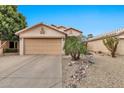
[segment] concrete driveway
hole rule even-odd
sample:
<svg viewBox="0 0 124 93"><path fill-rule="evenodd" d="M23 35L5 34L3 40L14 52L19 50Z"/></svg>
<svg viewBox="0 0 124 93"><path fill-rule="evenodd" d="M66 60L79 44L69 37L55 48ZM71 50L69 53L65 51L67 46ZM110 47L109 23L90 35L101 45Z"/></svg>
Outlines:
<svg viewBox="0 0 124 93"><path fill-rule="evenodd" d="M15 56L6 56L0 57L0 87L13 88L11 87L20 88L41 88L45 87L47 88L58 87L62 87L62 73L61 60L61 56L57 56L39 55L35 55L21 56L17 55Z"/></svg>

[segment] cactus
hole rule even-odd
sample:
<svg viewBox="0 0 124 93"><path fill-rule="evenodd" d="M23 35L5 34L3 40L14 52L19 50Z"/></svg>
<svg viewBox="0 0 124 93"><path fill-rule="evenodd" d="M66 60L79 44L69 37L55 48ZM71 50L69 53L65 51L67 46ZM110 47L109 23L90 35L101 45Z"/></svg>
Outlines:
<svg viewBox="0 0 124 93"><path fill-rule="evenodd" d="M114 57L115 57L115 55L119 41L119 39L113 36L108 36L104 38L103 41L103 42L107 49L111 52L111 56Z"/></svg>

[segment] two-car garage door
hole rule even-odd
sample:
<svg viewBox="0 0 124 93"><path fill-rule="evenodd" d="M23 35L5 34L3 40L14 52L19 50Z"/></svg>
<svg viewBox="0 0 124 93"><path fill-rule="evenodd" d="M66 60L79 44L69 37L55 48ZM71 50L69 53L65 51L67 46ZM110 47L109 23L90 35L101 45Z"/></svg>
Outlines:
<svg viewBox="0 0 124 93"><path fill-rule="evenodd" d="M24 48L25 54L61 54L62 49L61 44L61 39L50 39L46 38L48 39L44 38L45 39L41 38L35 38L37 39L31 38L33 39L24 39L25 44L24 42Z"/></svg>

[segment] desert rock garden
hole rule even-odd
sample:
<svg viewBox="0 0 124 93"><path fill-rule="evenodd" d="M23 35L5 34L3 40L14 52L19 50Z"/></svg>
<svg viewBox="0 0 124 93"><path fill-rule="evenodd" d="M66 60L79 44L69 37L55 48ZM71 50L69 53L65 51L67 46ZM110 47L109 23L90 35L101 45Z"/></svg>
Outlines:
<svg viewBox="0 0 124 93"><path fill-rule="evenodd" d="M86 44L83 42L81 42L81 38L79 37L72 36L67 38L66 37L64 48L65 52L65 56L63 58L63 63L62 61L63 65L63 87L72 88L76 88L80 86L81 82L81 80L83 80L86 76L87 72L87 68L88 69L90 64L94 64L93 56L90 53L89 55L87 51Z"/></svg>
<svg viewBox="0 0 124 93"><path fill-rule="evenodd" d="M63 87L66 88L123 88L124 86L124 56L122 56L116 55L116 51L118 43L119 43L117 38L113 37L107 37L103 39L103 42L106 47L110 52L110 53L111 54L107 55L100 51L101 52L94 52L88 51L87 47L85 42L81 43L79 38L74 37L70 37L66 40L64 48L65 50L65 54L62 59L62 65Z"/></svg>
<svg viewBox="0 0 124 93"><path fill-rule="evenodd" d="M71 88L75 87L80 88L123 88L124 86L124 56L119 56L115 58L112 58L111 56L100 54L95 54L93 55L95 62L94 64L88 63L83 63L83 61L82 60L78 62L82 62L82 63L74 62L74 64L72 60L72 65L70 64L71 60L71 58L66 56L63 56L62 64L63 66L63 87L68 88L66 87ZM77 74L76 72L77 70Z"/></svg>
<svg viewBox="0 0 124 93"><path fill-rule="evenodd" d="M72 62L71 57L67 56L63 56L63 87L70 88L74 88L81 87L81 81L85 78L87 77L87 71L89 67L93 64L94 64L94 61L93 56L89 55L85 56L83 56L82 59L81 59L77 61L73 61Z"/></svg>

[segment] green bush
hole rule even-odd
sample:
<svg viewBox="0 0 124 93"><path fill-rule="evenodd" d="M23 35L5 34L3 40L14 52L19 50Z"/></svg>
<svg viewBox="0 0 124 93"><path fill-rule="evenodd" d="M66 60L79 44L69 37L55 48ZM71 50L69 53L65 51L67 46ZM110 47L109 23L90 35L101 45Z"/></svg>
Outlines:
<svg viewBox="0 0 124 93"><path fill-rule="evenodd" d="M13 53L18 52L18 49L16 48L6 48L8 49L4 49L4 53Z"/></svg>
<svg viewBox="0 0 124 93"><path fill-rule="evenodd" d="M67 54L71 55L72 59L72 60L76 60L80 59L80 54L86 54L87 50L86 46L84 45L86 44L83 44L80 37L71 36L66 38L64 46L65 54Z"/></svg>

